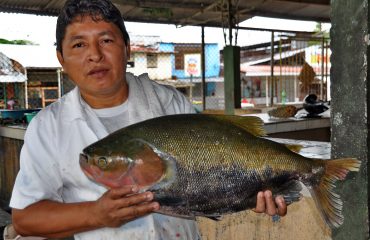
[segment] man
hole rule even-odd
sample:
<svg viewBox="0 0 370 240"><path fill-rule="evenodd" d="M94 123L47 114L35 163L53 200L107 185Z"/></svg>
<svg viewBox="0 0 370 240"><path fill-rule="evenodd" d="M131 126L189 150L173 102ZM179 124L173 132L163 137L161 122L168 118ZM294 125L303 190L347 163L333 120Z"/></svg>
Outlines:
<svg viewBox="0 0 370 240"><path fill-rule="evenodd" d="M138 193L137 186L129 186L108 190L88 180L79 167L79 154L83 148L114 131L130 124L147 119L167 114L194 113L193 108L183 95L172 88L161 86L148 79L147 75L135 76L126 73L126 64L130 54L129 38L119 11L109 0L68 0L58 18L56 34L57 56L64 70L77 87L56 102L39 112L27 129L21 154L21 168L16 180L11 201L13 224L18 233L25 236L64 237L75 235L75 239L174 239L179 235L184 239L199 239L199 234L195 221L152 213L160 208L158 203L152 201L154 195L150 192ZM286 206L282 198L276 198L277 208L269 191L258 193L256 212L265 212L271 215L277 214L286 215Z"/></svg>

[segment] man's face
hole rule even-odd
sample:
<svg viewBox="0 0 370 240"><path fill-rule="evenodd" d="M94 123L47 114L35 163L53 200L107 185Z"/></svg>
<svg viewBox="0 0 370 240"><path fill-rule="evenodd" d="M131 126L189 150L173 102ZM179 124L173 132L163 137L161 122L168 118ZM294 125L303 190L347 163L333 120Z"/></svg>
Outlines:
<svg viewBox="0 0 370 240"><path fill-rule="evenodd" d="M125 45L122 34L119 29L115 24L104 21L94 21L88 16L83 17L77 17L71 24L67 26L65 36L62 42L62 53L57 52L58 59L71 80L78 86L83 97L87 98L91 97L95 98L111 96L120 91L125 86L125 76L127 59L129 55L129 46Z"/></svg>

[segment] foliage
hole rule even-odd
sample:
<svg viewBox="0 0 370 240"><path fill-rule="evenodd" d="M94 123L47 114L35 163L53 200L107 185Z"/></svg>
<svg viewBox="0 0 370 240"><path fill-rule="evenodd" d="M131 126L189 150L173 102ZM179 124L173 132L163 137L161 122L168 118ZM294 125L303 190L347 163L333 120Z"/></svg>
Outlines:
<svg viewBox="0 0 370 240"><path fill-rule="evenodd" d="M0 39L0 44L7 44L22 45L35 45L35 43L31 42L33 41L25 40L9 40L1 38Z"/></svg>

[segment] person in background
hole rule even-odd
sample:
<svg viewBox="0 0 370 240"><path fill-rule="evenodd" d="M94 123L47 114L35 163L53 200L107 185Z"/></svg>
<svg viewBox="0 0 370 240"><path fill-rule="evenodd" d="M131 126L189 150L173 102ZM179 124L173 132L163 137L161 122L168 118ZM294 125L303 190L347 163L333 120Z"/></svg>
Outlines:
<svg viewBox="0 0 370 240"><path fill-rule="evenodd" d="M17 176L10 203L14 228L21 236L40 236L50 238L62 238L74 235L75 239L175 239L179 236L183 239L199 239L200 235L195 221L154 213L161 208L158 203L153 201L153 192L138 192L137 186L127 186L108 190L94 183L87 178L79 167L79 155L82 149L118 129L143 120L169 114L194 113L194 109L184 96L173 88L157 84L149 79L147 74L136 76L126 72L126 65L130 55L129 37L118 9L108 0L67 0L57 20L56 37L57 56L65 72L77 87L54 103L39 112L28 127L21 152L20 171ZM282 197L272 198L270 190L258 193L255 211L272 215L286 215L287 207Z"/></svg>

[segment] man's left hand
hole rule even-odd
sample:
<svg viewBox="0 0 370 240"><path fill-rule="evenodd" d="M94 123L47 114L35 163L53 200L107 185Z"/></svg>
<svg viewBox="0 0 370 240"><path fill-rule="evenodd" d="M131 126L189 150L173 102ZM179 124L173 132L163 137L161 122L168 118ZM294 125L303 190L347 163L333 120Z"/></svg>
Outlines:
<svg viewBox="0 0 370 240"><path fill-rule="evenodd" d="M285 216L287 213L287 206L282 196L277 196L274 200L270 190L267 190L262 192L262 191L257 194L257 202L256 206L253 210L254 212L259 213L265 213L271 216L277 215L281 216Z"/></svg>

